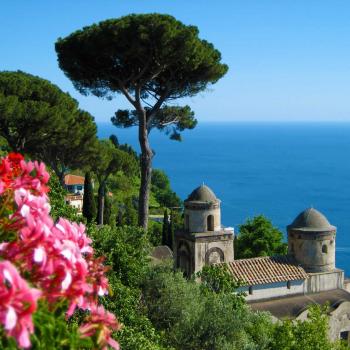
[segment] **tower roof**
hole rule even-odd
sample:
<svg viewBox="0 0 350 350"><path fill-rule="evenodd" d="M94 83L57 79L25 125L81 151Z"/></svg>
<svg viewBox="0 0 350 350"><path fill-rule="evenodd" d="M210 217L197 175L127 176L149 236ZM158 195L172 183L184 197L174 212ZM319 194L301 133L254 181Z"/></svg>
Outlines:
<svg viewBox="0 0 350 350"><path fill-rule="evenodd" d="M313 208L308 208L299 214L292 223L288 227L288 229L303 231L310 231L314 232L317 231L321 232L328 231L332 231L336 229L336 227L332 226L324 215L317 210Z"/></svg>
<svg viewBox="0 0 350 350"><path fill-rule="evenodd" d="M185 202L217 202L219 201L215 194L214 193L209 187L205 185L201 185L194 190L192 192L188 197Z"/></svg>

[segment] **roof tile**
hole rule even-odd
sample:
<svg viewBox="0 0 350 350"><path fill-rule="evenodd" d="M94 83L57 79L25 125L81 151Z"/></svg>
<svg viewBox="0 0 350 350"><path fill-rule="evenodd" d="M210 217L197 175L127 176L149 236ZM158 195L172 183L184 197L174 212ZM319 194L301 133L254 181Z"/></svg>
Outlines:
<svg viewBox="0 0 350 350"><path fill-rule="evenodd" d="M248 259L236 260L225 264L226 264L231 275L238 281L242 281L244 285L254 285L296 280L303 280L307 278L307 274L303 268L295 262L295 260L288 256L274 256L272 257L261 257Z"/></svg>
<svg viewBox="0 0 350 350"><path fill-rule="evenodd" d="M84 177L70 174L67 174L64 179L65 183L66 186L71 185L83 185L84 183Z"/></svg>

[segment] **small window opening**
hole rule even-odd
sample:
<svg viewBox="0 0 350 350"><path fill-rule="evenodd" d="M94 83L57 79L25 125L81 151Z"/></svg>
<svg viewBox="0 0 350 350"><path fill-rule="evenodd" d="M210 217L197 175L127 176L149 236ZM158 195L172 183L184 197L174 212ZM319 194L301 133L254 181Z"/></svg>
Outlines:
<svg viewBox="0 0 350 350"><path fill-rule="evenodd" d="M289 281L287 281L287 289L291 289L291 282Z"/></svg>
<svg viewBox="0 0 350 350"><path fill-rule="evenodd" d="M189 216L187 213L185 216L185 230L189 230Z"/></svg>
<svg viewBox="0 0 350 350"><path fill-rule="evenodd" d="M294 253L294 245L292 242L291 247L291 253Z"/></svg>
<svg viewBox="0 0 350 350"><path fill-rule="evenodd" d="M251 285L249 288L249 295L252 295L253 293L253 288Z"/></svg>
<svg viewBox="0 0 350 350"><path fill-rule="evenodd" d="M327 254L328 252L328 248L326 244L325 243L322 247L322 253Z"/></svg>
<svg viewBox="0 0 350 350"><path fill-rule="evenodd" d="M214 231L214 217L213 215L209 215L207 218L207 230L210 231Z"/></svg>

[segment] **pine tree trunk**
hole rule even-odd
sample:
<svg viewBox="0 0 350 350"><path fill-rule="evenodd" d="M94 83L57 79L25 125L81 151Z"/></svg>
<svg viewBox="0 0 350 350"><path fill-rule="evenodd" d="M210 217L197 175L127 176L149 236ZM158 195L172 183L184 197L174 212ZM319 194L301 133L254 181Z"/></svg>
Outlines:
<svg viewBox="0 0 350 350"><path fill-rule="evenodd" d="M63 171L58 171L60 172L56 173L58 175L59 181L63 189L64 187L65 189L65 172Z"/></svg>
<svg viewBox="0 0 350 350"><path fill-rule="evenodd" d="M148 133L146 121L146 112L146 110L139 111L139 140L141 151L141 183L139 193L138 223L142 227L146 230L148 226L149 204L149 195L151 183L152 163L153 152L150 147L148 137Z"/></svg>
<svg viewBox="0 0 350 350"><path fill-rule="evenodd" d="M91 175L88 171L85 176L84 185L83 205L82 212L83 216L86 218L88 223L90 223L96 219L96 205L93 190L91 179Z"/></svg>
<svg viewBox="0 0 350 350"><path fill-rule="evenodd" d="M98 214L97 221L98 225L103 225L104 223L104 201L105 189L105 185L102 181L102 183L100 183L98 191Z"/></svg>
<svg viewBox="0 0 350 350"><path fill-rule="evenodd" d="M168 245L168 224L169 226L168 219L168 214L166 209L165 209L163 218L162 235L162 241L161 243L163 246Z"/></svg>

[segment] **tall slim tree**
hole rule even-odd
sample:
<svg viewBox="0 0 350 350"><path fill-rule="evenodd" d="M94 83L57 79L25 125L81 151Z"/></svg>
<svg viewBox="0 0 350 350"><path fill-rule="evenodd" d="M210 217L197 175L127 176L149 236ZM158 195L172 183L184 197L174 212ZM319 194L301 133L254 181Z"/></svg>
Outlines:
<svg viewBox="0 0 350 350"><path fill-rule="evenodd" d="M98 210L97 221L100 226L104 223L104 206L106 187L107 182L110 175L119 171L129 172L131 174L137 171L137 165L132 157L127 153L116 148L113 143L109 140L100 140L97 149L95 156L94 167L94 171L98 179L99 184L98 193Z"/></svg>
<svg viewBox="0 0 350 350"><path fill-rule="evenodd" d="M104 196L104 206L103 219L103 223L109 225L111 225L112 206L112 204L111 199L108 194Z"/></svg>
<svg viewBox="0 0 350 350"><path fill-rule="evenodd" d="M95 146L97 129L92 116L88 113L80 110L76 101L47 80L19 71L15 72L3 71L0 75L0 135L6 139L12 150L24 153L43 161L50 165L63 184L65 174L67 169L81 167L88 165L91 152Z"/></svg>
<svg viewBox="0 0 350 350"><path fill-rule="evenodd" d="M96 208L96 204L93 190L91 174L92 173L88 172L85 175L84 185L83 206L82 211L83 215L87 220L88 223L91 223L96 217L97 212Z"/></svg>
<svg viewBox="0 0 350 350"><path fill-rule="evenodd" d="M138 126L138 138L141 150L141 182L139 194L139 225L147 229L153 152L149 142L149 132L155 128L165 131L173 139L179 140L181 131L193 128L197 122L189 106L176 106L170 103L179 98L193 96L207 88L208 84L215 84L228 70L227 65L221 63L221 54L212 44L198 37L198 28L185 25L171 16L158 14L133 15L104 21L79 30L64 38L60 38L56 43L56 50L60 67L71 80L76 88L83 94L93 94L99 97L111 98L116 94L123 94L132 106L133 110L118 110L112 120L115 126L124 127Z"/></svg>

